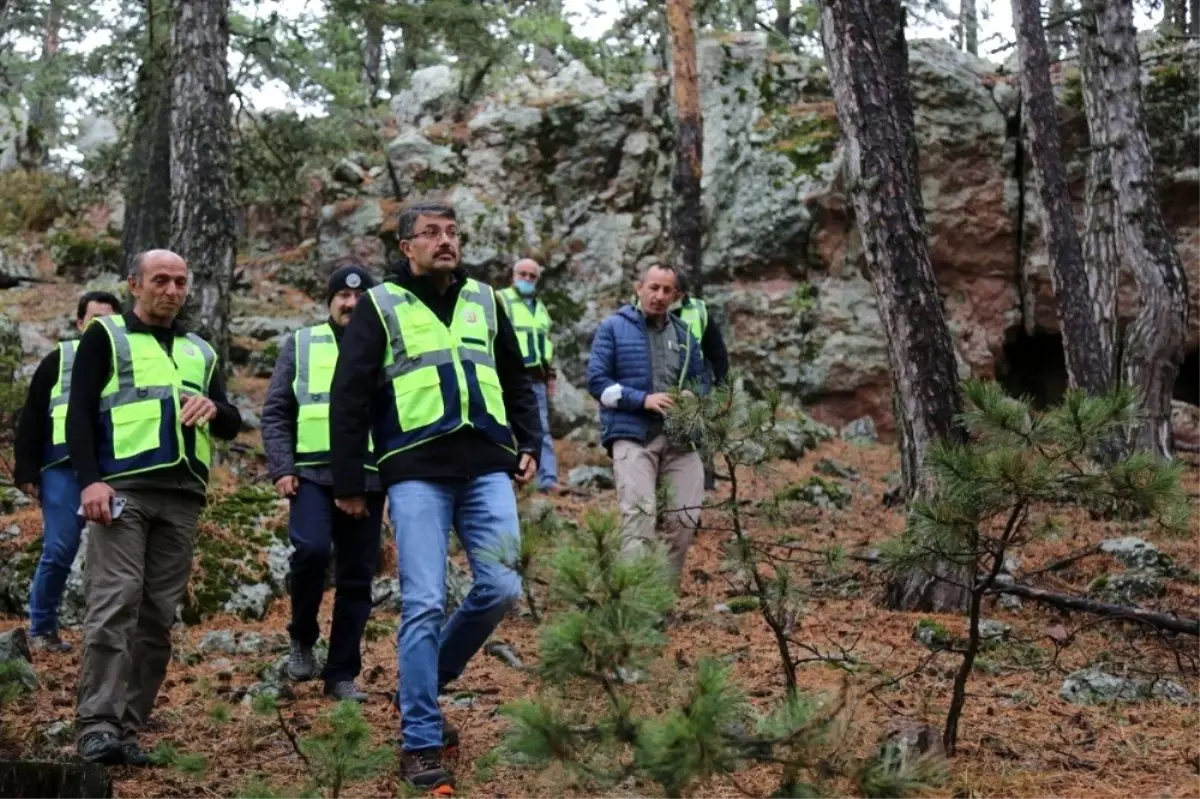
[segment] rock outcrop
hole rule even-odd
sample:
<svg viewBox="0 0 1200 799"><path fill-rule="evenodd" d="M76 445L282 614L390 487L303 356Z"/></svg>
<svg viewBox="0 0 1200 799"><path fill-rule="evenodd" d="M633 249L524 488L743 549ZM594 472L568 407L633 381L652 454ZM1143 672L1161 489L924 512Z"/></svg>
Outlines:
<svg viewBox="0 0 1200 799"><path fill-rule="evenodd" d="M463 260L478 275L500 281L515 258L531 253L547 267L543 294L557 322L555 336L564 378L579 385L590 340L598 322L628 297L638 266L666 252L672 127L668 75L648 72L626 86L608 86L574 61L552 76L537 72L516 79L470 108L460 107L454 73L446 65L421 70L393 105L398 129L379 180L342 182L348 198L323 208L315 256L326 270L339 258L355 255L382 265L399 206L417 198L444 198L455 204L466 238ZM731 355L752 389L778 388L808 404L816 417L837 425L868 414L885 434L892 428L887 349L870 284L864 277L861 243L842 183L836 115L823 63L806 57L770 52L759 34L729 34L702 39L698 47L704 129L705 293L726 325ZM1054 351L1058 326L1035 202L1020 145L1019 99L1012 70L955 50L946 42L920 41L910 44L910 73L930 248L961 373L1021 382L1021 371L1062 369L1027 355ZM1197 136L1195 59L1193 50L1147 62L1145 93L1167 211L1192 284L1200 283L1200 228L1197 224ZM1082 195L1085 134L1076 70L1067 63L1057 76L1072 186ZM1122 310L1133 312L1133 294L1126 290ZM1025 375L1045 385L1052 374Z"/></svg>

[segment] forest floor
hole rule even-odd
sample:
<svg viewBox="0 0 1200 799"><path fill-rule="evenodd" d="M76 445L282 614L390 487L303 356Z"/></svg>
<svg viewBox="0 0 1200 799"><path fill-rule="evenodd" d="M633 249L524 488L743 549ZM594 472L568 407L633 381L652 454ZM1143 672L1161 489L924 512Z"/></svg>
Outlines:
<svg viewBox="0 0 1200 799"><path fill-rule="evenodd" d="M1008 642L986 653L987 666L972 675L956 755L948 763L946 780L926 795L951 797L1054 796L1087 797L1200 797L1200 712L1195 704L1179 705L1160 700L1111 706L1078 706L1060 699L1059 688L1068 673L1097 663L1112 674L1160 672L1200 696L1193 638L1176 643L1188 651L1183 674L1165 639L1122 624L1100 623L1083 613L1069 616L1030 603L1005 611L988 598L983 616L1013 625ZM256 715L247 702L229 701L286 649L287 602L276 600L265 620L250 623L225 615L174 631L176 653L143 744L148 750L164 743L189 756L174 767L111 770L117 796L248 796L254 780L292 797L305 788L308 773L289 735L305 736L328 706L318 681L295 686L296 700L279 701L279 715ZM798 638L823 650L849 649L862 665L852 676L822 663L800 668L802 689L850 698L833 748L855 757L870 754L883 730L903 719L943 726L957 654L933 655L912 637L918 620L932 618L956 635L964 629L962 617L888 612L877 603L883 576L865 563L848 561L836 591L814 592L797 626ZM528 668L520 671L481 651L455 686L459 699L444 703L446 718L462 730L462 749L456 768L461 796L659 795L654 784L628 781L606 791L569 783L557 769L529 772L490 754L502 741L507 722L496 711L504 702L536 694L539 630L527 614L513 614L494 635L508 644ZM690 553L680 601L685 618L669 631L669 643L639 690L639 701L662 704L681 689L698 658L724 656L753 705L764 709L784 695L779 658L766 625L756 611L736 614L716 610L730 591L721 567L724 532L702 530ZM858 471L851 502L845 510L808 508L788 529L753 531L773 538L786 531L814 549L838 544L848 553L861 553L902 529L902 516L880 502L898 462L892 447L830 441L798 462L780 462L746 480L745 493L758 499L807 476L822 457ZM10 755L70 757L70 743L45 744L46 729L73 716L81 633L64 632L75 648L67 654L34 653L41 688L5 708L0 734ZM1022 548L1020 574L1107 538L1136 534L1151 540L1180 564L1200 566L1200 543L1195 536L1162 540L1135 524L1096 522L1076 510L1063 510L1058 535ZM399 725L390 700L396 684L395 613L377 608L368 629L361 684L370 695L365 711L377 743L394 746ZM689 791L694 796L770 796L778 784L778 767L754 766L734 776L713 778ZM213 630L255 631L283 646L262 654L194 656L201 638ZM1118 567L1102 554L1082 560L1041 585L1081 595L1092 580ZM1174 580L1155 606L1197 616L1200 590L1194 581ZM615 507L613 490L552 498L560 516L577 518L588 509ZM395 768L347 786L342 796L403 796ZM608 459L597 449L560 441L562 475L579 463L603 463ZM38 533L37 512L27 508L16 515L23 542ZM827 774L829 792L855 794L850 776ZM1199 472L1193 464L1185 477L1194 503ZM24 624L23 618L0 616L0 632ZM321 607L322 629L327 632L332 593ZM882 677L908 675L892 686L875 689ZM729 482L718 482L717 497L727 495Z"/></svg>

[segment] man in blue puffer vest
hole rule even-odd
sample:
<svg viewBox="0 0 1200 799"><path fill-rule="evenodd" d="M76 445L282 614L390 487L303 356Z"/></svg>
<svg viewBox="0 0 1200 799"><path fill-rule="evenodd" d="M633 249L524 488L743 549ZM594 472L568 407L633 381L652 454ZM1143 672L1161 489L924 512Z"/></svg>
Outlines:
<svg viewBox="0 0 1200 799"><path fill-rule="evenodd" d="M670 500L663 519L663 534L671 568L677 582L700 519L704 477L702 458L691 446L670 442L664 434L664 414L674 404L669 392L676 388L704 393L708 392L708 376L698 342L679 318L667 312L679 292L675 269L656 262L645 268L636 284L638 306L625 305L601 323L592 342L587 376L589 393L599 401L603 444L613 458L614 474L623 521L622 535L626 549L635 549L655 539L655 490L663 482L669 486Z"/></svg>

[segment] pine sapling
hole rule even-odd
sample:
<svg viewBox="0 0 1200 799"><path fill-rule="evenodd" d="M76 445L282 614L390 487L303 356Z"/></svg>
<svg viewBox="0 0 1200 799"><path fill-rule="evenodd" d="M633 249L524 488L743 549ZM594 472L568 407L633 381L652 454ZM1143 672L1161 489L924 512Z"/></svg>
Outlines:
<svg viewBox="0 0 1200 799"><path fill-rule="evenodd" d="M971 433L967 443L935 442L927 452L925 462L931 478L926 493L913 501L906 531L883 548L880 556L889 569L903 570L932 557L961 566L968 580L968 637L954 685L943 734L944 747L950 755L955 750L966 685L980 647L980 614L983 597L995 588L1007 554L1050 525L1053 509L1066 504L1123 509L1152 519L1169 529L1178 530L1188 522L1177 464L1163 464L1141 453L1108 463L1105 444L1135 421L1136 396L1126 388L1096 398L1071 389L1057 408L1035 415L1028 400L1008 397L994 381L969 380L963 384L966 409L961 418Z"/></svg>

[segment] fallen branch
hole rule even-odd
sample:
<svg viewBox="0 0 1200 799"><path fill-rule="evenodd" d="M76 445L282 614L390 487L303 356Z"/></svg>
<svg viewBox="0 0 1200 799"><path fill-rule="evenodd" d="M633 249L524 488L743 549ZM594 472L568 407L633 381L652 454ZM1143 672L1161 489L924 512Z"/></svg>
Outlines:
<svg viewBox="0 0 1200 799"><path fill-rule="evenodd" d="M500 642L490 642L484 647L484 651L491 656L495 657L514 669L524 669L524 664L508 645Z"/></svg>
<svg viewBox="0 0 1200 799"><path fill-rule="evenodd" d="M1009 585L995 586L987 592L995 594L1008 594L1050 605L1063 610L1076 610L1119 619L1135 620L1161 630L1187 634L1200 637L1200 619L1174 616L1169 614L1150 611L1136 607L1127 607L1069 595L1059 594L1016 583Z"/></svg>

